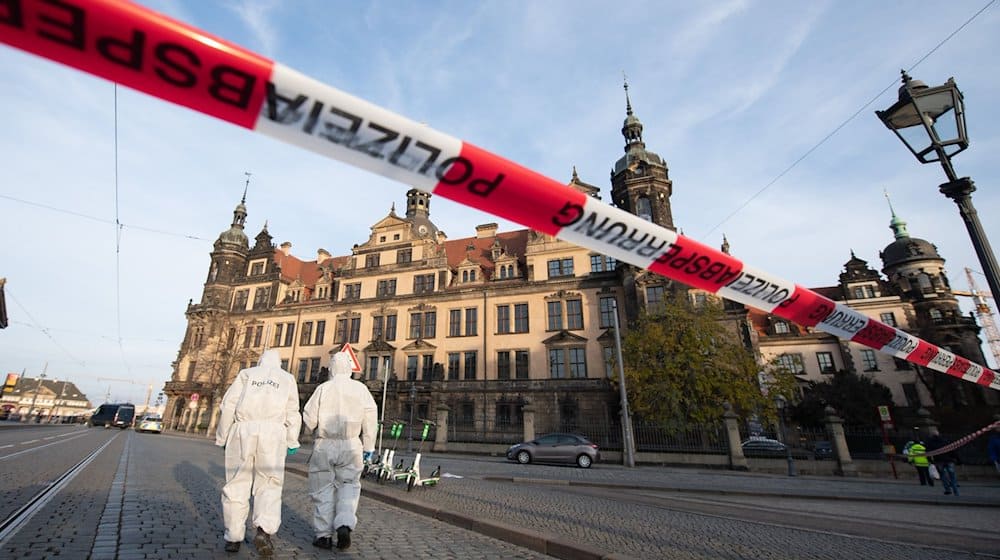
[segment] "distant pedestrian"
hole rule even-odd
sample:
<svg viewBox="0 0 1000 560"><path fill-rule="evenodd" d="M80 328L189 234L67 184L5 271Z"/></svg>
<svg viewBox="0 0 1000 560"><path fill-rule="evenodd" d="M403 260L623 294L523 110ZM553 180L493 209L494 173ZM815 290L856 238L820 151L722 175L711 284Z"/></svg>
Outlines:
<svg viewBox="0 0 1000 560"><path fill-rule="evenodd" d="M934 462L940 476L945 495L953 494L958 497L959 493L957 481L956 465L960 463L960 459L956 450L951 450L934 456ZM928 439L928 447L931 453L951 443L940 435L935 435Z"/></svg>
<svg viewBox="0 0 1000 560"><path fill-rule="evenodd" d="M303 420L307 431L317 430L314 448L310 458L308 480L314 505L313 524L315 532L314 546L326 549L333 548L332 535L335 527L337 548L342 550L350 547L352 531L356 528L361 487L360 480L364 460L373 457L377 424L377 405L365 384L351 378L353 360L345 351L332 354L330 362L330 379L318 386L304 407Z"/></svg>
<svg viewBox="0 0 1000 560"><path fill-rule="evenodd" d="M237 552L244 538L251 494L253 498L253 525L256 529L254 544L260 556L269 557L274 553L271 537L280 527L285 458L299 449L298 437L301 423L297 385L293 376L281 368L278 350L269 349L263 352L259 365L241 370L223 397L215 444L225 448L226 482L222 491L223 517L227 552Z"/></svg>
<svg viewBox="0 0 1000 560"><path fill-rule="evenodd" d="M992 461L998 473L1000 473L1000 428L996 428L991 434L988 443L988 452L990 460Z"/></svg>
<svg viewBox="0 0 1000 560"><path fill-rule="evenodd" d="M927 450L923 441L918 441L909 446L908 459L914 466L917 471L920 484L933 487L935 482L929 473L930 459L925 455Z"/></svg>

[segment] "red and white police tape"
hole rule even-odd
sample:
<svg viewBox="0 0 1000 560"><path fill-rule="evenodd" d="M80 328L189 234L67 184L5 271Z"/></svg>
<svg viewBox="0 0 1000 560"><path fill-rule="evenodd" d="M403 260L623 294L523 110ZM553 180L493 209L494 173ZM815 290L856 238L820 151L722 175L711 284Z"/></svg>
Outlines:
<svg viewBox="0 0 1000 560"><path fill-rule="evenodd" d="M518 223L687 284L938 371L995 389L1000 389L997 373L802 287L746 265L735 258L593 198L513 162L374 105L237 46L145 8L122 0L0 0L0 42L7 44L238 125Z"/></svg>

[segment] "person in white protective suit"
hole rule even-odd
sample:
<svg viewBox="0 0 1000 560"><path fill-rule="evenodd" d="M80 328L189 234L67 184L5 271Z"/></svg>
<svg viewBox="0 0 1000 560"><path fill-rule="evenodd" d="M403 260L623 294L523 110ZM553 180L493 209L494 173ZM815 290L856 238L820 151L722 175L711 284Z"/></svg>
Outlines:
<svg viewBox="0 0 1000 560"><path fill-rule="evenodd" d="M377 406L369 390L362 382L351 379L352 358L345 352L339 352L332 355L330 362L330 379L318 386L304 407L303 420L308 431L317 430L313 451L309 463L309 483L311 496L314 506L313 523L316 537L312 545L330 550L333 545L331 535L336 526L337 548L342 550L350 547L351 535L357 524L357 511L361 490L360 479L364 459L370 459L373 454L377 427Z"/></svg>
<svg viewBox="0 0 1000 560"><path fill-rule="evenodd" d="M282 493L286 455L293 455L300 446L298 439L301 423L297 385L293 376L281 368L278 350L269 349L264 351L257 366L241 370L223 397L215 444L225 448L226 482L222 490L223 517L227 552L236 552L244 539L251 491L254 497L252 525L256 528L254 544L261 557L273 554L272 536L280 526Z"/></svg>

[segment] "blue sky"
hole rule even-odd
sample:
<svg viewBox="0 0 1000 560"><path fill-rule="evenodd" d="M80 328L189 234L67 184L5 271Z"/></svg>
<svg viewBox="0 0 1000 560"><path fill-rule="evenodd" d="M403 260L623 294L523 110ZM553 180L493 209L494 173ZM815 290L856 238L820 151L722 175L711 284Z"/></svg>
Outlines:
<svg viewBox="0 0 1000 560"><path fill-rule="evenodd" d="M945 179L939 165L921 165L872 113L895 102L900 68L932 86L954 77L965 96L971 146L954 160L959 175L972 177L980 189L972 196L990 240L1000 246L1000 166L999 8L996 1L952 37L988 0L941 2L774 1L682 2L396 2L147 0L140 3L248 48L350 93L519 162L550 177L568 182L575 165L582 180L599 186L607 202L611 167L623 151L624 70L648 148L666 158L674 185L673 218L686 235L717 247L726 233L734 255L750 265L810 287L833 285L852 251L880 269L879 251L892 241L884 189L912 234L937 244L955 288L968 289L963 268L981 269L956 208L936 190ZM0 89L1 210L4 216L0 276L6 276L10 327L0 333L0 369L36 376L46 367L49 378L74 380L96 404L106 396L142 402L148 382L158 391L167 380L185 330L185 303L200 299L212 242L228 226L250 171L248 233L252 238L267 220L276 243L292 242L292 254L309 261L319 248L345 255L395 203L401 207L407 187L120 87L117 92L117 182L115 168L115 90L113 84L0 45L4 87ZM451 238L470 236L492 217L436 197L430 216ZM116 235L115 212L125 226Z"/></svg>

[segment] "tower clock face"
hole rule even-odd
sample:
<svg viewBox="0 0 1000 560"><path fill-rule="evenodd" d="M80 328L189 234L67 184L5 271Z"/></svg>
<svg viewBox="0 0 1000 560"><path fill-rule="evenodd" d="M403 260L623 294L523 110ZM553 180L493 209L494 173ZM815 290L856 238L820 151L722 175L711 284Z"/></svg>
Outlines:
<svg viewBox="0 0 1000 560"><path fill-rule="evenodd" d="M427 235L428 231L428 229L426 225L420 225L418 228L418 233L423 236Z"/></svg>

